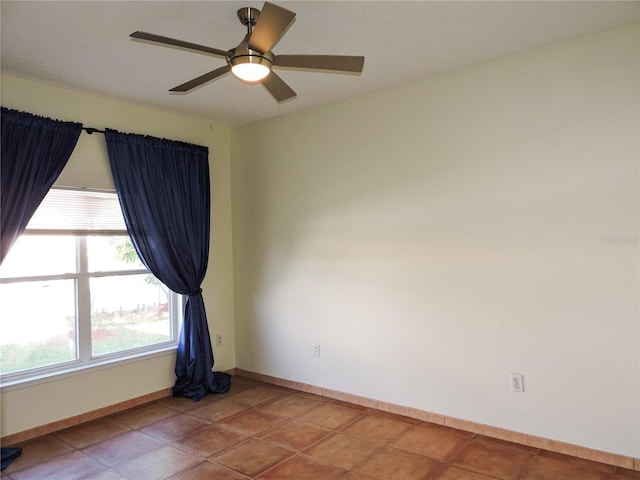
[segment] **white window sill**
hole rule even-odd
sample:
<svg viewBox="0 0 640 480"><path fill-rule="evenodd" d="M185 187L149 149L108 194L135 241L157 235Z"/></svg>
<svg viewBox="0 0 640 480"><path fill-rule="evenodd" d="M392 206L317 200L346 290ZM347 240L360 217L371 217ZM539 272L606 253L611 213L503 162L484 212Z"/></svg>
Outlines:
<svg viewBox="0 0 640 480"><path fill-rule="evenodd" d="M52 371L34 373L28 376L5 380L4 378L0 377L0 392L10 391L46 383L53 382L78 375L90 374L92 371L96 371L147 360L158 357L171 355L175 355L177 348L175 344L151 351L137 352L127 356L119 356L116 358L104 358L93 360L91 362L83 364L74 363L66 368L57 369Z"/></svg>

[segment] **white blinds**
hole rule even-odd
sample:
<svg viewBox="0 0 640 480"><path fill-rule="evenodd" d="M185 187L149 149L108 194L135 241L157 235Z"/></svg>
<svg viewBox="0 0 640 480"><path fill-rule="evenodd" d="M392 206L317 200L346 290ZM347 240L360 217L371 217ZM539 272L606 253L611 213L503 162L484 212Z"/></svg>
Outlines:
<svg viewBox="0 0 640 480"><path fill-rule="evenodd" d="M126 228L116 192L78 190L54 187L49 191L29 222L25 233L29 233L104 234L114 235L126 234Z"/></svg>

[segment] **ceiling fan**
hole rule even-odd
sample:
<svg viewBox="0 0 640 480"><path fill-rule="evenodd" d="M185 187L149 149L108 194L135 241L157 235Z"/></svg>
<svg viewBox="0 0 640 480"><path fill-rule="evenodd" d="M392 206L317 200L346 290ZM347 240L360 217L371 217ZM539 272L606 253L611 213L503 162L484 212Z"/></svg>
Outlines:
<svg viewBox="0 0 640 480"><path fill-rule="evenodd" d="M364 56L318 55L275 55L271 50L294 20L296 14L284 8L266 1L261 11L250 7L240 8L237 13L240 22L247 27L247 33L241 43L228 51L140 31L134 32L129 36L136 39L145 40L165 45L180 47L201 53L224 57L228 64L171 89L170 92L186 92L215 79L231 71L237 78L250 83L262 83L275 99L280 102L296 96L296 92L292 89L273 71L271 67L279 67L361 73L364 65Z"/></svg>

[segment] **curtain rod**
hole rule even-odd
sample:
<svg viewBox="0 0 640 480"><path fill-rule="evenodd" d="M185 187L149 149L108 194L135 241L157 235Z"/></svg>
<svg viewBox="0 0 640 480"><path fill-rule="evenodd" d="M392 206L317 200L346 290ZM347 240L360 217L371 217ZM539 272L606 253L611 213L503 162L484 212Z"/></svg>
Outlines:
<svg viewBox="0 0 640 480"><path fill-rule="evenodd" d="M104 134L105 132L105 130L101 130L91 127L84 127L83 125L82 130L83 130L87 132L90 135L94 133L100 133Z"/></svg>

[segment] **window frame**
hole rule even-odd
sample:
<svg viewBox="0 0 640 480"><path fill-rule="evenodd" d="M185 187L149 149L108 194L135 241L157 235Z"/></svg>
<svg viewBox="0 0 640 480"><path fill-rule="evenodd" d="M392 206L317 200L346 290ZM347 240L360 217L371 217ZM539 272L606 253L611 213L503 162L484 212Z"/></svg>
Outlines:
<svg viewBox="0 0 640 480"><path fill-rule="evenodd" d="M75 272L55 274L11 277L0 277L0 284L21 283L43 281L74 280L75 308L75 330L76 359L65 361L50 365L41 366L0 375L0 388L42 381L50 378L71 375L83 370L117 365L161 355L172 354L177 350L179 335L182 324L184 296L168 289L168 310L170 330L170 339L164 342L98 355L92 353L92 321L90 280L94 278L117 277L152 273L146 267L119 270L89 271L88 236L123 236L131 238L126 230L89 231L28 229L21 235L32 236L71 236L75 238L75 255L76 265ZM51 189L71 190L85 193L88 189L71 188L55 186ZM101 194L115 194L115 191L99 190Z"/></svg>

